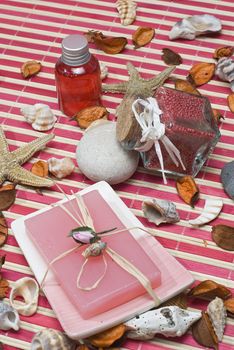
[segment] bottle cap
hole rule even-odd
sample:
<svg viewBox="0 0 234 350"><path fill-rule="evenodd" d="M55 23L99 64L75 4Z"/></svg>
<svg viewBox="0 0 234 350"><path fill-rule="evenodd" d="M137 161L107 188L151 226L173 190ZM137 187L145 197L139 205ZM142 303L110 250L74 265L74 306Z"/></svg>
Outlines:
<svg viewBox="0 0 234 350"><path fill-rule="evenodd" d="M72 34L63 39L62 44L62 61L66 64L71 66L75 66L82 65L88 62L89 60L91 55L89 51L88 43L85 37L81 35L77 34Z"/></svg>

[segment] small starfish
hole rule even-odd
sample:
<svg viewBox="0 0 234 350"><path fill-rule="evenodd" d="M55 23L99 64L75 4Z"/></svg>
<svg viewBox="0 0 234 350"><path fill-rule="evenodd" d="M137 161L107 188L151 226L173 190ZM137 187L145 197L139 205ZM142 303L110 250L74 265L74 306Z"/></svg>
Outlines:
<svg viewBox="0 0 234 350"><path fill-rule="evenodd" d="M19 148L12 152L9 151L8 145L2 128L0 125L0 185L6 180L12 181L13 183L17 183L31 186L40 187L48 187L53 185L53 180L47 179L37 176L20 166L31 158L34 153L44 148L47 142L54 138L53 134L46 135L39 138Z"/></svg>
<svg viewBox="0 0 234 350"><path fill-rule="evenodd" d="M140 77L139 73L135 67L128 61L127 66L129 75L129 79L127 82L123 82L115 84L103 84L102 88L104 92L121 93L125 94L123 99L116 111L117 118L117 139L121 142L126 142L136 140L140 134L140 127L135 118L134 114L132 110L132 103L138 98L144 99L153 96L157 88L162 85L172 72L175 68L175 66L171 66L165 69L164 71L150 79L144 79Z"/></svg>

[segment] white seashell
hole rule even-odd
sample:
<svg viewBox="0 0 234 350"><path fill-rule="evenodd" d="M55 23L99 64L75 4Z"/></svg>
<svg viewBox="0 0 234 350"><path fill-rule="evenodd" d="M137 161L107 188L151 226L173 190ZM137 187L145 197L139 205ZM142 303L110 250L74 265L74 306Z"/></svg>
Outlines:
<svg viewBox="0 0 234 350"><path fill-rule="evenodd" d="M234 91L234 59L230 58L229 58L224 57L220 58L216 66L216 74L221 80L230 82L232 91Z"/></svg>
<svg viewBox="0 0 234 350"><path fill-rule="evenodd" d="M177 22L172 28L169 34L169 39L172 40L179 38L181 38L185 39L192 40L197 36L221 31L222 25L220 20L214 16L212 15L207 14L203 14L201 15L196 15L189 17L185 18L182 20Z"/></svg>
<svg viewBox="0 0 234 350"><path fill-rule="evenodd" d="M36 334L32 340L31 345L31 350L66 350L74 350L76 349L78 344L74 341L67 337L64 333L51 329L45 329L41 331L40 331Z"/></svg>
<svg viewBox="0 0 234 350"><path fill-rule="evenodd" d="M53 128L54 125L57 120L57 119L53 114L53 113L48 105L38 103L33 106L26 106L21 108L21 112L25 118L28 123L31 124L34 129L40 131L47 131Z"/></svg>
<svg viewBox="0 0 234 350"><path fill-rule="evenodd" d="M15 283L15 284L11 291L9 299L10 301L11 306L15 308L18 312L19 314L27 316L31 316L32 315L36 312L38 304L39 291L39 287L37 283L33 278L25 277L20 279ZM20 296L24 299L24 303L15 303L15 300L14 300L16 296Z"/></svg>
<svg viewBox="0 0 234 350"><path fill-rule="evenodd" d="M53 158L48 159L49 172L53 174L56 177L60 179L61 179L71 174L73 171L75 167L74 163L73 163L72 159L65 157L67 158L63 158L59 159L53 157Z"/></svg>
<svg viewBox="0 0 234 350"><path fill-rule="evenodd" d="M201 214L201 215L196 218L192 220L190 220L187 222L193 226L198 226L203 225L215 219L219 214L223 206L223 201L220 199L207 199L205 203L205 205Z"/></svg>
<svg viewBox="0 0 234 350"><path fill-rule="evenodd" d="M201 318L201 312L194 312L182 309L177 306L168 306L146 312L126 322L125 324L130 331L127 333L127 337L133 339L138 339L143 340L150 339L154 338L155 334L161 334L168 337L182 336L194 322Z"/></svg>
<svg viewBox="0 0 234 350"><path fill-rule="evenodd" d="M100 62L101 79L101 80L105 79L108 75L108 69L106 65L104 63Z"/></svg>
<svg viewBox="0 0 234 350"><path fill-rule="evenodd" d="M156 199L151 199L153 200L148 200L143 202L142 207L143 212L145 217L147 218L149 222L152 222L156 224L156 225L160 225L162 223L174 223L180 221L180 218L176 210L176 207L174 203L166 200Z"/></svg>
<svg viewBox="0 0 234 350"><path fill-rule="evenodd" d="M83 257L88 258L90 256L99 256L106 247L106 243L101 241L97 241L97 242L91 244L83 251L82 256L85 256Z"/></svg>
<svg viewBox="0 0 234 350"><path fill-rule="evenodd" d="M221 342L223 337L226 321L227 316L226 309L224 305L223 300L220 298L216 297L215 299L210 302L207 308L207 312L209 316L219 341Z"/></svg>
<svg viewBox="0 0 234 350"><path fill-rule="evenodd" d="M121 24L125 26L132 24L136 17L136 11L137 5L134 1L130 0L117 0L116 5L117 5L117 9L119 13Z"/></svg>
<svg viewBox="0 0 234 350"><path fill-rule="evenodd" d="M12 329L16 331L19 330L20 321L18 312L11 306L8 304L2 301L0 301L0 329L3 330L7 330Z"/></svg>

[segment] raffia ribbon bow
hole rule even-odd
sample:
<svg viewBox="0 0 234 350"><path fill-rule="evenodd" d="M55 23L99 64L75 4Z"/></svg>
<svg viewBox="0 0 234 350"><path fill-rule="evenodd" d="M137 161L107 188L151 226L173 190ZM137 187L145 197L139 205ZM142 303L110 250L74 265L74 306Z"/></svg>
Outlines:
<svg viewBox="0 0 234 350"><path fill-rule="evenodd" d="M58 205L78 224L81 229L77 236L81 244L71 249L66 251L53 259L49 264L46 272L41 283L41 287L45 282L45 280L51 266L57 261L63 258L78 249L83 244L87 244L87 248L82 253L85 259L83 265L82 265L77 277L77 288L83 290L87 291L95 289L104 278L107 270L107 261L105 255L106 252L119 266L137 279L145 289L155 302L155 306L159 306L160 301L154 291L148 278L136 267L129 261L112 249L108 247L106 243L101 241L101 237L135 229L140 229L152 235L152 233L140 227L125 228L117 230L117 228L101 232L98 235L95 231L94 224L88 209L85 204L83 199L79 194L74 194L81 216L77 211L72 202L70 202L72 206L72 212L67 209L62 203ZM90 257L100 255L101 255L104 263L104 270L100 277L90 286L81 286L80 281L82 276L85 271L85 267L88 262ZM92 231L94 239L89 235ZM91 240L86 238L91 237Z"/></svg>
<svg viewBox="0 0 234 350"><path fill-rule="evenodd" d="M160 116L162 113L155 98L150 97L145 100L143 99L138 99L133 102L132 106L132 110L134 114L137 121L141 127L142 131L142 136L140 140L141 143L145 143L141 146L134 149L141 152L146 152L150 150L154 144L155 150L159 160L164 183L167 184L167 182L165 174L163 158L159 141L161 141L165 147L171 159L177 167L181 164L184 171L185 167L182 161L179 150L175 146L165 134L165 125L160 122ZM135 106L140 105L145 108L139 115L137 111Z"/></svg>

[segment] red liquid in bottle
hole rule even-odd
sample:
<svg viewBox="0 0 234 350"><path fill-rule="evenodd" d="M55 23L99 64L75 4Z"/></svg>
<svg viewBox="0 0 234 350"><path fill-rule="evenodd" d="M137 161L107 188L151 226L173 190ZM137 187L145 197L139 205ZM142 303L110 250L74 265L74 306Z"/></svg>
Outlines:
<svg viewBox="0 0 234 350"><path fill-rule="evenodd" d="M62 112L68 116L73 116L82 109L89 106L100 105L101 103L101 87L100 68L98 60L88 52L88 49L84 38L78 35L72 35L64 39L63 44L63 54L55 65L55 75L59 107ZM64 46L66 51L64 52Z"/></svg>

